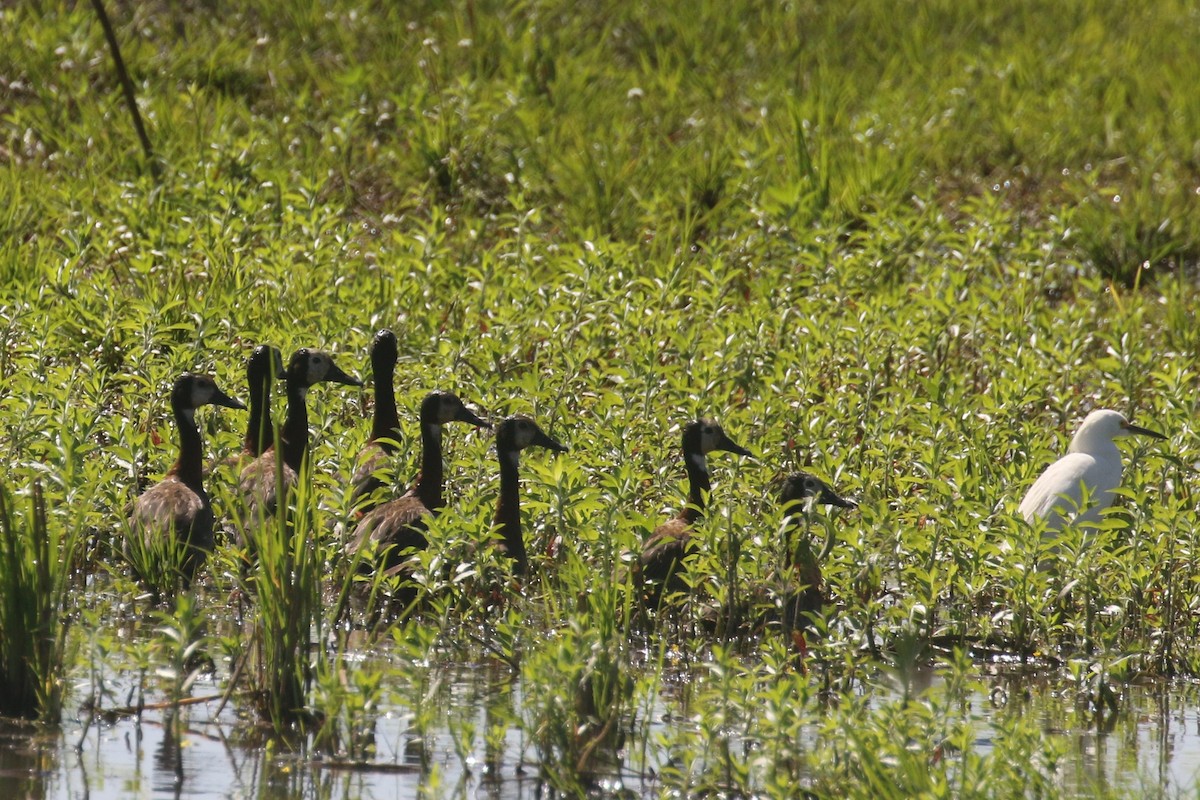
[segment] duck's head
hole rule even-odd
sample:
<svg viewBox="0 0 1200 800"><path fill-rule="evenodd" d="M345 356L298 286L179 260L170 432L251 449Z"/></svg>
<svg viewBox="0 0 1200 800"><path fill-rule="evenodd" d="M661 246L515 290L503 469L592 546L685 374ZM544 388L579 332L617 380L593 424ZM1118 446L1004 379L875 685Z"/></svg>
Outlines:
<svg viewBox="0 0 1200 800"><path fill-rule="evenodd" d="M752 456L751 452L732 441L726 434L720 424L711 419L701 418L687 423L683 428L682 439L682 445L685 454L703 456L713 451L720 450L744 456Z"/></svg>
<svg viewBox="0 0 1200 800"><path fill-rule="evenodd" d="M215 405L244 410L246 405L223 392L209 376L190 373L184 373L174 383L171 399L174 407L190 412L204 405Z"/></svg>
<svg viewBox="0 0 1200 800"><path fill-rule="evenodd" d="M287 374L280 350L274 346L263 344L255 348L247 362L247 380L252 385L257 385L269 376L279 379L284 379Z"/></svg>
<svg viewBox="0 0 1200 800"><path fill-rule="evenodd" d="M398 345L396 335L390 329L381 329L375 335L372 341L370 353L372 365L375 372L382 372L394 368L398 358Z"/></svg>
<svg viewBox="0 0 1200 800"><path fill-rule="evenodd" d="M806 509L813 505L829 505L845 508L857 508L857 503L840 496L824 481L806 472L798 472L784 478L780 491L780 502L785 510L798 503Z"/></svg>
<svg viewBox="0 0 1200 800"><path fill-rule="evenodd" d="M320 382L330 382L356 386L362 386L361 380L346 373L335 364L331 355L323 351L306 348L301 348L294 353L289 362L286 375L289 385L293 385L306 389Z"/></svg>
<svg viewBox="0 0 1200 800"><path fill-rule="evenodd" d="M491 429L491 424L479 417L468 408L457 396L450 392L438 390L428 394L422 402L420 410L420 418L423 425L441 425L451 422L463 422L479 427Z"/></svg>
<svg viewBox="0 0 1200 800"><path fill-rule="evenodd" d="M518 452L531 446L539 446L558 452L566 452L568 448L546 434L531 417L521 415L506 417L496 428L497 449L501 452Z"/></svg>

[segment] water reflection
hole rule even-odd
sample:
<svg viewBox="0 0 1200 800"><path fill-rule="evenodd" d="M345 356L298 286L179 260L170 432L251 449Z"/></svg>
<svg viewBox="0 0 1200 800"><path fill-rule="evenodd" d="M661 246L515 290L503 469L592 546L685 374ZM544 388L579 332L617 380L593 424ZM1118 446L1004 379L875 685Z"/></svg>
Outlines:
<svg viewBox="0 0 1200 800"><path fill-rule="evenodd" d="M522 687L505 665L479 664L446 672L438 699L448 712L425 731L416 731L412 712L388 708L373 722L378 770L290 752L284 745L270 745L231 710L211 720L201 708L88 727L68 724L59 734L35 736L29 729L0 729L0 782L10 797L27 799L226 798L341 800L345 798L440 797L480 797L489 800L520 800L553 796L539 778L532 745L521 729ZM1035 715L1047 737L1060 741L1064 755L1057 771L1063 785L1083 797L1102 789L1114 794L1180 792L1194 785L1200 770L1200 698L1197 686L1159 683L1126 688L1120 698L1120 713L1099 723L1076 687L1029 674L982 675L986 690L965 700L979 719L977 745L982 755L991 749L992 723L1012 714ZM663 767L652 743L669 725L686 725L687 681L680 681L677 692L638 724L629 741L650 741L649 752L614 745L605 751L597 780L597 795L626 798L657 795L663 788L646 776ZM929 683L931 674L912 674L907 689L915 692ZM887 701L886 691L876 691L878 702Z"/></svg>
<svg viewBox="0 0 1200 800"><path fill-rule="evenodd" d="M180 743L180 723L178 710L168 710L165 714L163 725L163 734L156 749L154 758L155 774L153 785L156 796L173 798L177 800L181 797L184 785L184 773L182 751Z"/></svg>
<svg viewBox="0 0 1200 800"><path fill-rule="evenodd" d="M1036 715L1046 736L1063 742L1066 752L1060 769L1064 785L1075 788L1082 797L1102 791L1112 794L1126 794L1145 789L1161 795L1169 786L1178 791L1193 788L1200 773L1200 698L1195 684L1159 681L1127 686L1118 698L1119 713L1097 713L1095 699L1075 685L1016 670L991 677L992 694L981 710L995 714L1016 713ZM997 703L997 688L1005 700Z"/></svg>
<svg viewBox="0 0 1200 800"><path fill-rule="evenodd" d="M0 785L6 788L5 799L36 800L47 796L46 777L56 770L59 753L57 740L40 734L31 726L0 720Z"/></svg>

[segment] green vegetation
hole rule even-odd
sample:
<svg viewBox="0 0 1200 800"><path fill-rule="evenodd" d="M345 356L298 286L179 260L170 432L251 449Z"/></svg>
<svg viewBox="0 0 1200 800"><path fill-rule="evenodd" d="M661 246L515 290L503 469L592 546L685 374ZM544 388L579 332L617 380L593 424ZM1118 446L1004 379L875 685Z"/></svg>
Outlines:
<svg viewBox="0 0 1200 800"><path fill-rule="evenodd" d="M255 664L250 674L260 711L278 732L305 721L306 696L312 677L310 658L310 640L321 641L321 580L324 572L318 540L314 533L312 514L308 513L311 482L305 474L297 482L297 488L293 496L294 510L281 506L276 514L264 520L248 522L251 579L247 581L246 591L254 603L256 622L254 630ZM276 485L284 483L279 476Z"/></svg>
<svg viewBox="0 0 1200 800"><path fill-rule="evenodd" d="M553 787L574 792L622 757L656 771L645 792L835 796L1062 795L1061 745L1006 708L990 716L991 749L976 746L978 714L959 701L977 687L967 657L1001 653L1072 682L1090 704L1075 725L1121 712L1119 686L1135 677L1199 676L1200 534L1195 513L1200 216L1192 212L1200 182L1200 106L1189 101L1200 66L1200 18L1189 4L932 2L899 9L892 3L360 2L146 3L109 7L158 161L146 165L91 5L30 2L0 9L0 437L13 486L41 480L46 500L25 519L5 500L5 557L79 569L81 591L62 594L66 572L30 595L0 583L0 605L35 596L41 625L64 603L83 651L78 674L164 671L171 700L186 692L206 647L231 696L284 731L303 721L319 750L359 761L386 757L370 737L372 715L401 708L423 738L450 705L442 676L456 664L486 661L521 683L519 693L498 678L485 727L451 713L449 726L465 765L472 740L497 749L516 728ZM149 648L98 631L119 615L136 635L150 607L135 579L175 592L169 572L129 570L120 547L127 503L174 460L168 388L181 371L205 371L244 400L243 363L255 344L325 347L365 377L369 339L382 326L399 337L400 481L416 473L416 405L430 388L448 388L499 417L528 412L571 452L522 458L522 504L531 575L519 585L486 545L498 475L486 435L447 431L447 511L434 521L416 574L422 605L403 623L371 613L395 581L360 579L342 549L350 519L348 477L369 428L369 393L310 393L311 467L292 527L282 517L256 542L263 568L244 581L238 550L223 542L193 588ZM1171 436L1167 443L1127 443L1123 497L1098 535L1067 537L1054 549L1013 516L1022 493L1092 407L1114 407ZM685 496L677 426L696 414L712 415L758 458L714 460L710 512L698 528L692 599L654 632L629 634L635 604L627 555ZM779 605L784 528L772 481L802 466L829 480L861 509L813 515L800 530L815 552L832 539L822 570L831 605L803 643L741 623ZM56 720L61 684L51 660L36 661L37 707L8 713ZM212 463L239 449L237 419L201 417ZM219 522L238 517L236 477L218 467L206 478ZM51 532L49 552L19 555L36 529ZM942 680L925 692L912 676L932 665ZM196 608L220 617L220 630L205 631ZM15 641L0 620L5 670ZM360 648L383 656L363 664L343 657ZM665 707L678 724L652 726ZM96 687L93 705L118 704Z"/></svg>
<svg viewBox="0 0 1200 800"><path fill-rule="evenodd" d="M133 575L157 603L174 599L187 582L185 566L189 558L189 548L186 540L173 536L147 536L129 524L127 519L123 537L123 545L121 552Z"/></svg>
<svg viewBox="0 0 1200 800"><path fill-rule="evenodd" d="M49 524L41 483L34 481L28 509L22 516L13 507L13 500L6 488L0 485L0 688L0 716L56 722L61 712L65 691L64 680L67 668L67 642L70 619L64 614L79 547L79 536L72 530Z"/></svg>

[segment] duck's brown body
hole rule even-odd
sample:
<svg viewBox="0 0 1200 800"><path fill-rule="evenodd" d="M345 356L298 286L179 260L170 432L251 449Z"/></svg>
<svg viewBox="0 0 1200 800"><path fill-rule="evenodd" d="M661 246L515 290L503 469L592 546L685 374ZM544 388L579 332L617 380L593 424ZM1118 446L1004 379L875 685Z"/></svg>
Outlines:
<svg viewBox="0 0 1200 800"><path fill-rule="evenodd" d="M691 508L689 498L689 506L678 516L656 527L644 544L639 560L640 573L643 581L648 588L647 598L651 605L657 605L662 593L686 592L688 584L683 575L683 562L694 548L692 540L692 525L703 517L699 510Z"/></svg>
<svg viewBox="0 0 1200 800"><path fill-rule="evenodd" d="M194 420L195 409L203 405L210 404L241 409L246 407L221 391L208 376L185 374L178 379L173 388L171 401L180 439L179 457L161 482L151 487L135 500L129 522L132 531L148 543L151 537L171 536L183 543L187 550L183 566L184 583L190 583L196 571L214 546L214 518L209 497L203 486L202 439Z"/></svg>
<svg viewBox="0 0 1200 800"><path fill-rule="evenodd" d="M720 425L711 420L702 419L690 422L683 429L682 448L689 485L687 503L677 516L657 527L644 543L638 560L637 571L642 587L643 602L650 608L658 608L665 594L687 592L689 587L684 575L686 558L693 548L692 535L694 524L702 518L706 503L706 494L711 488L706 455L717 449L741 455L750 455L749 451L733 442L724 432Z"/></svg>
<svg viewBox="0 0 1200 800"><path fill-rule="evenodd" d="M491 427L467 408L458 397L448 392L437 391L429 394L422 403L420 414L422 451L420 471L411 489L399 498L379 505L364 516L357 527L350 551L356 553L372 544L382 556L376 565L386 569L396 568L413 550L422 550L429 546L424 534L429 516L436 513L445 505L444 490L444 468L442 458L442 426L450 422L463 422L479 427Z"/></svg>

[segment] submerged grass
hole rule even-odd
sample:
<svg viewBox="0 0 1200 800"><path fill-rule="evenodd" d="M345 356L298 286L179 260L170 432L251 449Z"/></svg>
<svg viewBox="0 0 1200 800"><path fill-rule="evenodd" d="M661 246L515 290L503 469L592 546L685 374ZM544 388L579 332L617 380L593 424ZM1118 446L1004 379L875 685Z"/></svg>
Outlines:
<svg viewBox="0 0 1200 800"><path fill-rule="evenodd" d="M108 54L89 7L22 3L0 11L0 438L15 482L42 479L46 511L22 517L9 506L5 580L39 580L36 531L77 540L83 554L62 563L117 562L123 509L146 475L161 474L171 436L151 388L188 369L234 378L252 345L319 346L364 358L375 329L392 327L400 343L401 417L412 431L414 397L448 388L485 407L493 420L512 412L564 433L573 451L522 459L522 505L532 574L512 581L484 542L496 496L494 459L485 436L446 433L447 505L420 557L419 601L404 623L357 615L356 564L342 555L349 523L345 477L369 425L367 392L347 403L311 396L311 482L303 481L294 519L281 515L262 528L250 585L241 586L245 627L203 633L194 606L161 621L173 645L123 656L117 637L93 646L93 658L146 670L158 659L178 696L191 689L188 648L221 642L234 682L249 681L258 710L277 732L325 715L311 728L320 751L378 758L371 717L393 707L411 715L414 740L436 736L449 664L484 662L496 674L485 724L453 717L455 747L484 739L490 754L519 728L555 787L575 792L612 763L640 752L646 791L877 796L893 793L1065 795L1058 742L1017 715L998 714L987 751L971 737L978 720L954 704L966 691L961 659L947 652L1021 658L1107 704L1125 680L1200 674L1195 495L1198 217L1194 103L1200 16L1177 0L1134 9L1078 0L1032 3L937 2L897 15L892 4L326 3L301 7L263 0L213 14L205 5L150 3L112 8L161 171L147 171L132 130L120 112ZM1076 421L1095 406L1115 407L1172 437L1127 450L1125 487L1109 524L1051 549L1013 513L1031 478L1062 451ZM646 637L629 638L631 552L687 496L677 449L678 425L699 414L714 416L758 457L713 464L710 504L682 611ZM802 647L773 629L742 623L769 614L781 586L781 516L771 486L780 475L804 468L831 480L860 510L808 522L812 538L830 541L822 569L830 603ZM36 663L33 714L53 721L61 685L0 626L6 665ZM239 552L220 545L199 581L197 603L232 594L242 581ZM45 590L0 594L11 613L46 623L65 577L51 573ZM347 666L347 621L367 619L371 650L394 648L392 662ZM219 470L209 477L219 518L239 518L236 478ZM220 417L204 423L206 445L218 461L239 445ZM405 447L397 458L398 493L415 472L418 453ZM947 686L923 693L913 670L932 663ZM170 570L141 576L170 593ZM397 589L377 577L362 594Z"/></svg>

